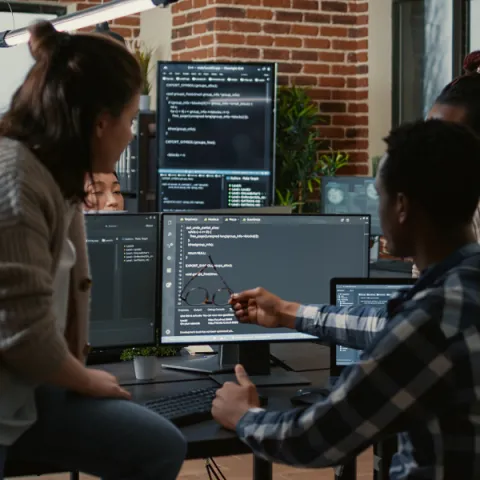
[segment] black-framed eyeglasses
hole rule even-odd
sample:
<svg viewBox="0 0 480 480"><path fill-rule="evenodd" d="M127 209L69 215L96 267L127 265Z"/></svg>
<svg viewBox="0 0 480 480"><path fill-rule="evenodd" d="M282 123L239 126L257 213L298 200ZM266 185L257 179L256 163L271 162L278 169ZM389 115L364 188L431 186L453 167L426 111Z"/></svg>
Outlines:
<svg viewBox="0 0 480 480"><path fill-rule="evenodd" d="M208 254L209 263L205 264L186 284L181 292L180 297L186 304L191 306L210 305L225 306L229 304L230 297L234 292L228 285L218 270L211 256ZM216 290L210 298L210 292L204 287L200 286L189 289L190 284L210 266L213 267L215 272L223 283L224 287Z"/></svg>

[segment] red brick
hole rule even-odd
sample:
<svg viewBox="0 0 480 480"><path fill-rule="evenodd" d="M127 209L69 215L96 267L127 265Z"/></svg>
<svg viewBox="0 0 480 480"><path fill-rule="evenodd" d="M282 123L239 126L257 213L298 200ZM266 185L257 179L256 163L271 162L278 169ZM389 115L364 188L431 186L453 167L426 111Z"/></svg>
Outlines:
<svg viewBox="0 0 480 480"><path fill-rule="evenodd" d="M343 52L339 52L320 51L318 54L319 61L332 62L344 62L345 58L345 54Z"/></svg>
<svg viewBox="0 0 480 480"><path fill-rule="evenodd" d="M172 13L176 13L176 11L181 12L192 9L193 5L192 0L182 0L175 4L176 8L174 12L172 9Z"/></svg>
<svg viewBox="0 0 480 480"><path fill-rule="evenodd" d="M316 88L315 89L311 89L309 92L310 97L314 100L329 100L331 97L331 91L326 89L322 89Z"/></svg>
<svg viewBox="0 0 480 480"><path fill-rule="evenodd" d="M182 15L173 15L172 20L172 26L175 27L182 25L185 23L186 23L186 15L184 14L180 14Z"/></svg>
<svg viewBox="0 0 480 480"><path fill-rule="evenodd" d="M244 18L246 17L246 13L245 9L232 7L216 7L216 16L222 18L224 17L229 18Z"/></svg>
<svg viewBox="0 0 480 480"><path fill-rule="evenodd" d="M292 60L306 61L315 62L318 60L318 52L309 50L294 50L292 53Z"/></svg>
<svg viewBox="0 0 480 480"><path fill-rule="evenodd" d="M273 11L268 9L258 9L248 8L246 14L247 18L263 20L271 20L273 17Z"/></svg>
<svg viewBox="0 0 480 480"><path fill-rule="evenodd" d="M206 7L207 5L207 0L193 0L193 8L197 9Z"/></svg>
<svg viewBox="0 0 480 480"><path fill-rule="evenodd" d="M233 51L232 47L228 46L218 46L217 44L216 49L216 56L219 57L232 57L233 53Z"/></svg>
<svg viewBox="0 0 480 480"><path fill-rule="evenodd" d="M352 162L351 164L348 164L342 168L341 169L338 173L341 175L368 175L369 173L369 164L355 163Z"/></svg>
<svg viewBox="0 0 480 480"><path fill-rule="evenodd" d="M265 49L263 53L263 55L264 59L271 60L289 60L290 56L290 52L288 50L282 49Z"/></svg>
<svg viewBox="0 0 480 480"><path fill-rule="evenodd" d="M323 14L319 13L315 13L307 12L304 15L304 21L308 23L323 24L329 24L331 23L331 19L330 15Z"/></svg>
<svg viewBox="0 0 480 480"><path fill-rule="evenodd" d="M277 78L277 84L281 86L290 85L290 79L288 75L279 75Z"/></svg>
<svg viewBox="0 0 480 480"><path fill-rule="evenodd" d="M345 134L345 130L343 128L334 126L319 126L320 133L323 137L332 138L344 138Z"/></svg>
<svg viewBox="0 0 480 480"><path fill-rule="evenodd" d="M232 22L229 20L215 20L210 22L209 22L205 25L207 25L207 30L210 31L217 31L215 32L224 31L230 31L232 28Z"/></svg>
<svg viewBox="0 0 480 480"><path fill-rule="evenodd" d="M354 75L356 74L357 66L355 65L332 65L332 74L335 75Z"/></svg>
<svg viewBox="0 0 480 480"><path fill-rule="evenodd" d="M360 15L362 16L357 16L357 19L356 24L359 25L364 26L366 25L367 27L369 23L369 19L368 15Z"/></svg>
<svg viewBox="0 0 480 480"><path fill-rule="evenodd" d="M140 19L139 17L127 16L129 17L125 17L119 18L113 21L114 26L115 25L130 26L136 27L140 26Z"/></svg>
<svg viewBox="0 0 480 480"><path fill-rule="evenodd" d="M331 113L345 113L347 110L347 104L344 102L322 102L320 105L320 109L322 112Z"/></svg>
<svg viewBox="0 0 480 480"><path fill-rule="evenodd" d="M192 26L186 26L184 27L176 28L172 30L172 37L175 38L182 38L187 37L192 35L193 31Z"/></svg>
<svg viewBox="0 0 480 480"><path fill-rule="evenodd" d="M242 22L238 21L234 21L233 20L231 29L235 32L252 33L257 33L261 32L261 24L256 22L252 22L246 21Z"/></svg>
<svg viewBox="0 0 480 480"><path fill-rule="evenodd" d="M352 126L368 126L368 116L343 115L333 116L333 124L337 125Z"/></svg>
<svg viewBox="0 0 480 480"><path fill-rule="evenodd" d="M323 11L334 12L347 12L347 4L346 2L336 1L322 1L321 4L321 8Z"/></svg>
<svg viewBox="0 0 480 480"><path fill-rule="evenodd" d="M338 88L344 88L346 83L345 79L340 77L320 77L319 80L319 86L325 87Z"/></svg>
<svg viewBox="0 0 480 480"><path fill-rule="evenodd" d="M348 36L351 38L359 38L368 37L368 28L364 27L360 27L358 28L350 28L348 31Z"/></svg>
<svg viewBox="0 0 480 480"><path fill-rule="evenodd" d="M369 107L367 103L350 103L348 107L348 112L351 113L368 113L369 109Z"/></svg>
<svg viewBox="0 0 480 480"><path fill-rule="evenodd" d="M302 86L316 86L317 84L317 78L318 77L314 76L297 75L292 77L294 81L295 85Z"/></svg>
<svg viewBox="0 0 480 480"><path fill-rule="evenodd" d="M348 150L361 150L368 149L368 144L369 144L368 140L333 140L332 146L334 150L339 150L343 151Z"/></svg>
<svg viewBox="0 0 480 480"><path fill-rule="evenodd" d="M354 128L350 128L346 129L345 134L346 138L368 138L369 134L368 129L362 128L358 129Z"/></svg>
<svg viewBox="0 0 480 480"><path fill-rule="evenodd" d="M314 26L306 25L293 25L292 28L292 34L296 35L309 36L317 36L319 31L318 27Z"/></svg>
<svg viewBox="0 0 480 480"><path fill-rule="evenodd" d="M331 37L347 37L348 33L348 29L343 27L331 26L322 26L321 29L320 34L323 38L324 36Z"/></svg>
<svg viewBox="0 0 480 480"><path fill-rule="evenodd" d="M185 41L185 46L187 49L191 49L196 48L201 46L201 42L200 38L202 37L192 37L194 38L190 38Z"/></svg>
<svg viewBox="0 0 480 480"><path fill-rule="evenodd" d="M195 24L193 27L193 31L194 35L197 35L205 33L211 30L208 30L208 25L207 23L203 23L201 24ZM208 23L212 23L213 25L213 21Z"/></svg>
<svg viewBox="0 0 480 480"><path fill-rule="evenodd" d="M332 16L332 23L338 25L356 25L357 23L357 17L352 15L336 15Z"/></svg>
<svg viewBox="0 0 480 480"><path fill-rule="evenodd" d="M304 38L303 40L303 44L304 48L325 49L331 48L330 47L331 43L329 39L319 38Z"/></svg>
<svg viewBox="0 0 480 480"><path fill-rule="evenodd" d="M76 6L77 10L80 11L87 9L92 7L92 4L84 3L77 3Z"/></svg>
<svg viewBox="0 0 480 480"><path fill-rule="evenodd" d="M186 41L184 40L176 40L178 41L174 41L171 43L171 47L172 51L176 52L177 51L184 50L186 47Z"/></svg>
<svg viewBox="0 0 480 480"><path fill-rule="evenodd" d="M264 7L275 8L290 8L291 6L291 0L263 0L263 5Z"/></svg>
<svg viewBox="0 0 480 480"><path fill-rule="evenodd" d="M364 52L356 53L352 52L347 54L347 61L351 63L357 63L368 62L368 52Z"/></svg>
<svg viewBox="0 0 480 480"><path fill-rule="evenodd" d="M319 2L316 0L292 0L292 6L294 9L303 10L318 10L319 8Z"/></svg>
<svg viewBox="0 0 480 480"><path fill-rule="evenodd" d="M218 44L232 44L236 45L240 44L244 44L245 40L245 36L241 34L221 33L217 33L216 36L216 40Z"/></svg>
<svg viewBox="0 0 480 480"><path fill-rule="evenodd" d="M368 12L369 7L367 2L359 3L361 2L349 2L349 11L353 13L361 13Z"/></svg>
<svg viewBox="0 0 480 480"><path fill-rule="evenodd" d="M365 40L358 40L357 43L357 50L368 50L368 39L363 39Z"/></svg>
<svg viewBox="0 0 480 480"><path fill-rule="evenodd" d="M138 35L138 32L136 35L135 29L124 28L115 26L115 27L112 28L112 31L119 34L120 35L125 38L127 38Z"/></svg>
<svg viewBox="0 0 480 480"><path fill-rule="evenodd" d="M332 43L332 48L335 50L343 50L341 51L348 50L357 50L357 41L353 40L333 40Z"/></svg>
<svg viewBox="0 0 480 480"><path fill-rule="evenodd" d="M368 87L368 78L359 78L353 77L355 78L348 78L347 81L347 87L350 88L357 88Z"/></svg>
<svg viewBox="0 0 480 480"><path fill-rule="evenodd" d="M234 57L237 58L260 59L260 50L257 48L235 47L232 52Z"/></svg>
<svg viewBox="0 0 480 480"><path fill-rule="evenodd" d="M281 63L278 65L278 69L279 73L296 74L300 73L302 69L302 64L298 63Z"/></svg>
<svg viewBox="0 0 480 480"><path fill-rule="evenodd" d="M286 37L278 36L274 38L274 46L279 47L300 48L302 45L302 41L300 38L294 37Z"/></svg>
<svg viewBox="0 0 480 480"><path fill-rule="evenodd" d="M321 63L316 63L318 64L305 64L303 69L304 73L308 74L327 75L330 73L330 65Z"/></svg>
<svg viewBox="0 0 480 480"><path fill-rule="evenodd" d="M263 25L263 30L265 33L277 35L275 34L289 34L291 30L291 25L289 24L282 24L268 23Z"/></svg>
<svg viewBox="0 0 480 480"><path fill-rule="evenodd" d="M209 45L213 45L215 42L215 36L212 34L206 34L208 35L203 35L199 37L201 41L202 46Z"/></svg>
<svg viewBox="0 0 480 480"><path fill-rule="evenodd" d="M279 22L301 22L303 19L303 14L299 12L283 11L277 11L275 15L275 20Z"/></svg>
<svg viewBox="0 0 480 480"><path fill-rule="evenodd" d="M255 35L251 36L247 36L246 41L247 45L268 46L272 46L274 43L274 38L270 36L258 35Z"/></svg>

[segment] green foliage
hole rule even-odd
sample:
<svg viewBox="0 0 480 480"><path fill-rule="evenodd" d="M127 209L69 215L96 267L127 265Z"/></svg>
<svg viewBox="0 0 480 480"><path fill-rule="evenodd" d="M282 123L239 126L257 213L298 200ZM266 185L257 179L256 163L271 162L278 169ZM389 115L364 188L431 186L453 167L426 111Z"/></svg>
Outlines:
<svg viewBox="0 0 480 480"><path fill-rule="evenodd" d="M145 47L143 43L135 50L134 54L140 64L141 72L143 80L143 84L141 94L144 95L150 95L152 86L149 80L149 76L151 69L151 65L153 50Z"/></svg>
<svg viewBox="0 0 480 480"><path fill-rule="evenodd" d="M123 361L128 361L132 360L136 357L143 356L143 357L148 356L164 357L175 356L181 349L177 347L164 347L159 345L159 333L157 329L156 334L156 345L147 347L137 347L124 349L121 354L120 359Z"/></svg>
<svg viewBox="0 0 480 480"><path fill-rule="evenodd" d="M375 156L371 158L372 168L372 176L375 177L376 177L378 169L379 164L382 157L383 156Z"/></svg>
<svg viewBox="0 0 480 480"><path fill-rule="evenodd" d="M320 184L321 175L335 175L337 170L348 163L348 155L334 152L317 157L321 144L318 138L316 127L321 121L316 104L312 100L305 88L292 86L290 87L281 87L278 92L277 101L276 162L276 192L277 204L291 206L300 213L306 210L311 210L307 205L310 196Z"/></svg>

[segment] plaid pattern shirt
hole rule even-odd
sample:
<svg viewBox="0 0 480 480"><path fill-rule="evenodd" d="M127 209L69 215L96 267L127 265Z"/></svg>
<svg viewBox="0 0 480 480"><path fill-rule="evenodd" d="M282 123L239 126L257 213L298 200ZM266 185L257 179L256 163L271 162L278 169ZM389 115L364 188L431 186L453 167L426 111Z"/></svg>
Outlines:
<svg viewBox="0 0 480 480"><path fill-rule="evenodd" d="M365 307L302 306L298 311L297 329L346 346L365 350L360 361L343 372L327 399L312 406L280 412L253 409L246 413L237 426L237 434L260 457L296 466L321 467L339 465L390 434L399 433L399 450L392 460L391 479L480 479L480 245L473 244L464 247L442 262L424 272L415 285L389 301L384 312Z"/></svg>

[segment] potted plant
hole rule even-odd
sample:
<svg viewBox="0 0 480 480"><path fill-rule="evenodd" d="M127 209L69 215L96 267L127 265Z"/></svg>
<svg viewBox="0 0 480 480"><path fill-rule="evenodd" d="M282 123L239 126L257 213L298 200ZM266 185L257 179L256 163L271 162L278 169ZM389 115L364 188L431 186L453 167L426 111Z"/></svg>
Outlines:
<svg viewBox="0 0 480 480"><path fill-rule="evenodd" d="M158 345L158 330L157 332L157 341L155 346L127 348L123 350L120 357L122 361L133 361L134 370L136 379L141 380L150 380L156 377L156 364L157 366L156 357L163 357L174 356L179 352L179 348L173 347L163 347Z"/></svg>
<svg viewBox="0 0 480 480"><path fill-rule="evenodd" d="M150 97L152 86L149 77L151 69L151 64L152 60L153 50L146 47L144 43L141 43L134 51L135 56L140 65L143 81L143 83L140 100L140 111L146 111L150 110Z"/></svg>
<svg viewBox="0 0 480 480"><path fill-rule="evenodd" d="M310 201L311 195L320 183L321 175L335 175L338 169L347 164L349 159L348 154L332 151L328 154L318 155L322 148L322 143L317 134L316 126L321 122L316 105L308 94L307 89L295 86L288 86L279 88L277 99L276 163L276 194L277 204L291 206L300 213L307 211L318 211L319 201Z"/></svg>

